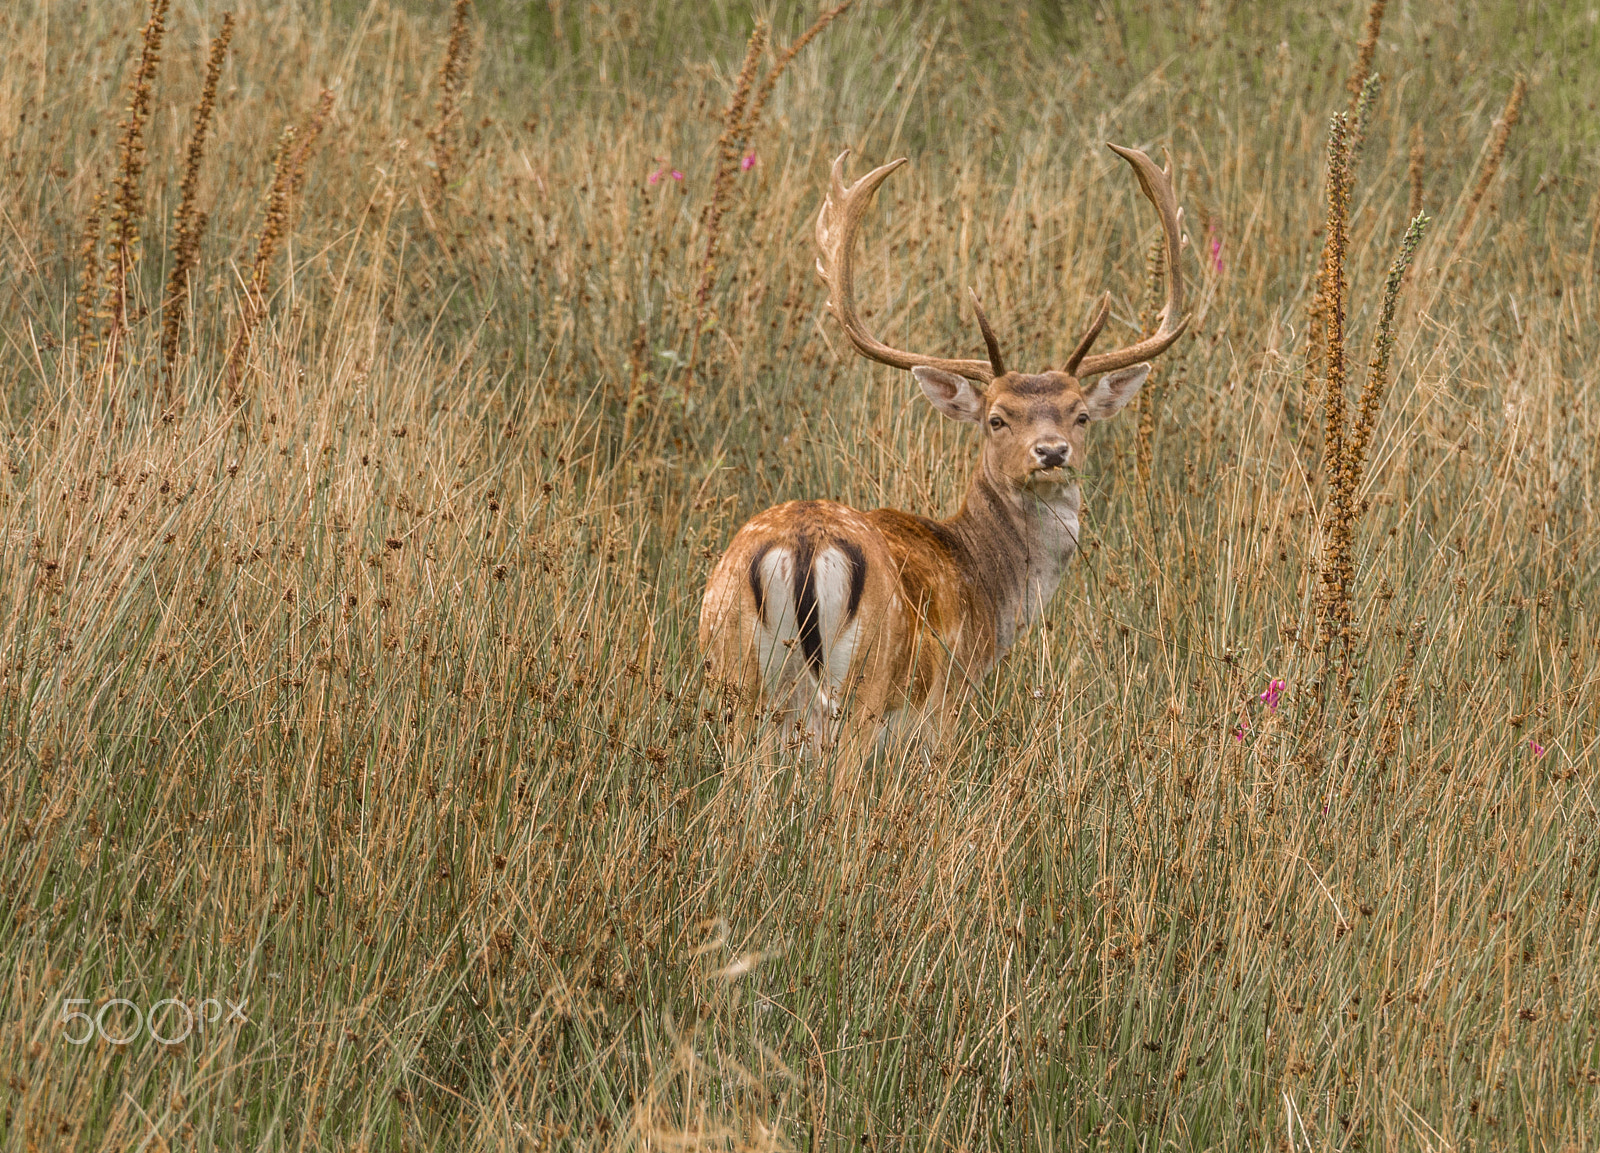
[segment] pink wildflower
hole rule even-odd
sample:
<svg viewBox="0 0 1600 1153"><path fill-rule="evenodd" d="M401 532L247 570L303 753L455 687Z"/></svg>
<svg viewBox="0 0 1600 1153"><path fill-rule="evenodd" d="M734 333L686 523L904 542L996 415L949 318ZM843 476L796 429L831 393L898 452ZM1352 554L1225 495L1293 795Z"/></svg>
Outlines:
<svg viewBox="0 0 1600 1153"><path fill-rule="evenodd" d="M743 157L740 164L741 170L747 171L755 166L756 162L756 154L752 152Z"/></svg>
<svg viewBox="0 0 1600 1153"><path fill-rule="evenodd" d="M1233 737L1237 743L1243 743L1248 725L1248 717L1241 717L1240 723L1233 732Z"/></svg>
<svg viewBox="0 0 1600 1153"><path fill-rule="evenodd" d="M1220 274L1224 268L1222 257L1223 242L1216 229L1214 221L1207 221L1207 232L1210 237L1210 251L1213 271Z"/></svg>
<svg viewBox="0 0 1600 1153"><path fill-rule="evenodd" d="M674 169L671 173L671 176L673 180L681 182L684 178L684 174L680 171Z"/></svg>
<svg viewBox="0 0 1600 1153"><path fill-rule="evenodd" d="M1531 750L1535 758L1542 757L1546 751L1546 747L1541 744L1534 738L1530 737L1528 743Z"/></svg>
<svg viewBox="0 0 1600 1153"><path fill-rule="evenodd" d="M1269 685L1259 698L1270 710L1275 711L1278 706L1280 697L1286 688L1286 681L1276 678L1270 681Z"/></svg>
<svg viewBox="0 0 1600 1153"><path fill-rule="evenodd" d="M649 184L654 185L660 182L662 173L659 169L649 174L648 179Z"/></svg>

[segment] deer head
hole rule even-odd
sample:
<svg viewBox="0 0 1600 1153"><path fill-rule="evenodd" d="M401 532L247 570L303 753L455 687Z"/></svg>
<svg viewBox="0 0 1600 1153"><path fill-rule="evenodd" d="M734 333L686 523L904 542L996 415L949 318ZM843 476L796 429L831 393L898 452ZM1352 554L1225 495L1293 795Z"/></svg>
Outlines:
<svg viewBox="0 0 1600 1153"><path fill-rule="evenodd" d="M1092 421L1108 419L1128 403L1150 372L1148 361L1168 348L1187 327L1179 251L1186 242L1169 168L1158 167L1143 151L1107 145L1132 166L1144 194L1161 214L1166 246L1167 298L1155 333L1117 351L1089 355L1109 313L1109 293L1102 296L1087 329L1063 367L1038 373L1007 371L998 340L975 293L971 297L988 354L987 361L945 358L898 350L879 341L860 320L854 301L852 260L856 233L877 189L906 159L878 167L847 186L843 176L848 150L833 162L830 191L817 220L818 272L830 289L828 306L857 350L869 359L911 371L929 400L946 417L978 424L984 434L981 469L991 480L1019 488L1067 485L1083 460L1085 430Z"/></svg>

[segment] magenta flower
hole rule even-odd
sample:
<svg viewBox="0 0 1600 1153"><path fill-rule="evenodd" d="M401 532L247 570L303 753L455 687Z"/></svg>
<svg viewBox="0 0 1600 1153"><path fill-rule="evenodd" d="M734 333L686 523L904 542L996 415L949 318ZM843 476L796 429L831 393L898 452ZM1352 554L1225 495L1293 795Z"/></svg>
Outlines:
<svg viewBox="0 0 1600 1153"><path fill-rule="evenodd" d="M668 170L664 163L647 177L648 184L657 185L664 177L669 175L675 181L682 181L684 177L683 173L677 169Z"/></svg>
<svg viewBox="0 0 1600 1153"><path fill-rule="evenodd" d="M662 173L659 169L649 174L648 179L649 184L654 185L660 182Z"/></svg>
<svg viewBox="0 0 1600 1153"><path fill-rule="evenodd" d="M743 157L740 164L741 170L747 171L755 166L756 162L756 154L752 152Z"/></svg>
<svg viewBox="0 0 1600 1153"><path fill-rule="evenodd" d="M673 180L681 182L684 178L684 174L680 171L674 169L671 173L671 176Z"/></svg>
<svg viewBox="0 0 1600 1153"><path fill-rule="evenodd" d="M1286 682L1282 679L1276 679L1271 680L1266 690L1258 697L1270 710L1275 711L1278 706L1280 697L1286 688Z"/></svg>
<svg viewBox="0 0 1600 1153"><path fill-rule="evenodd" d="M1233 737L1237 743L1243 743L1248 727L1248 717L1241 717L1240 723L1233 731Z"/></svg>
<svg viewBox="0 0 1600 1153"><path fill-rule="evenodd" d="M1536 738L1530 737L1528 743L1531 750L1535 758L1542 757L1546 751L1546 747L1537 742Z"/></svg>
<svg viewBox="0 0 1600 1153"><path fill-rule="evenodd" d="M1220 274L1224 268L1222 257L1223 242L1216 229L1214 221L1207 221L1207 232L1210 239L1210 249L1213 271Z"/></svg>

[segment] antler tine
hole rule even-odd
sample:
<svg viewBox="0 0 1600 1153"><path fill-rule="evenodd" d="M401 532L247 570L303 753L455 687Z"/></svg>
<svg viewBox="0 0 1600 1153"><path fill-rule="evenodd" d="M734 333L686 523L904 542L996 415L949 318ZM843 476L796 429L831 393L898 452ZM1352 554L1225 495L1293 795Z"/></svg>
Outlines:
<svg viewBox="0 0 1600 1153"><path fill-rule="evenodd" d="M1082 377L1113 370L1148 360L1166 350L1186 328L1189 317L1180 315L1185 304L1180 255L1186 241L1182 231L1182 209L1178 206L1172 184L1170 154L1166 168L1159 167L1142 151L1107 143L1109 147L1132 166L1144 194L1160 214L1166 239L1167 298L1156 333L1121 350L1082 358L1075 375Z"/></svg>
<svg viewBox="0 0 1600 1153"><path fill-rule="evenodd" d="M969 287L969 291L975 312L986 346L992 371L995 378L1003 377L1006 372L998 340L989 323L975 290Z"/></svg>
<svg viewBox="0 0 1600 1153"><path fill-rule="evenodd" d="M1109 315L1110 292L1102 293L1101 298L1089 326L1065 365L1062 371L1069 375L1077 376L1081 363L1101 331Z"/></svg>
<svg viewBox="0 0 1600 1153"><path fill-rule="evenodd" d="M850 152L847 148L832 165L830 193L819 212L816 228L819 257L816 269L831 291L828 306L857 350L870 359L899 368L934 367L986 384L996 376L993 366L977 360L951 359L906 352L883 344L863 325L855 309L852 266L854 243L861 222L876 191L888 175L907 162L903 157L873 170L847 186L844 181L844 163Z"/></svg>

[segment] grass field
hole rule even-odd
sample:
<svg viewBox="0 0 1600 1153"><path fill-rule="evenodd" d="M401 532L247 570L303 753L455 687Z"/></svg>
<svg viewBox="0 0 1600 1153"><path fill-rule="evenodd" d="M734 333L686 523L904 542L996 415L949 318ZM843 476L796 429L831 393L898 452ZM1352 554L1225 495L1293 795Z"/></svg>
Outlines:
<svg viewBox="0 0 1600 1153"><path fill-rule="evenodd" d="M1600 141L1593 4L1390 5L1370 64L1383 83L1366 119L1348 212L1347 408L1367 381L1387 270L1416 207L1432 217L1399 299L1390 378L1354 490L1329 483L1327 390L1307 335L1324 239L1329 118L1349 107L1367 10L1358 4L1026 5L860 0L792 59L748 132L724 122L756 16L771 30L756 82L817 15L811 4L481 0L453 36L450 5L342 0L239 7L204 145L186 160L222 4L174 4L136 98L148 0L18 0L0 18L0 1136L10 1149L1595 1149L1600 1143ZM1046 618L989 679L946 748L886 747L867 765L808 761L705 685L694 633L705 574L740 522L771 503L809 495L949 515L977 452L969 430L937 417L908 376L856 358L823 306L811 230L834 155L853 148L852 172L906 154L863 232L859 293L891 344L981 356L965 286L978 288L1014 363L1030 371L1063 361L1101 290L1112 291L1111 345L1148 323L1154 214L1104 140L1171 152L1189 233L1190 332L1158 363L1143 404L1091 437L1083 547ZM1350 636L1325 644L1322 572L1339 506L1348 510ZM1507 134L1495 127L1522 76L1527 90Z"/></svg>

